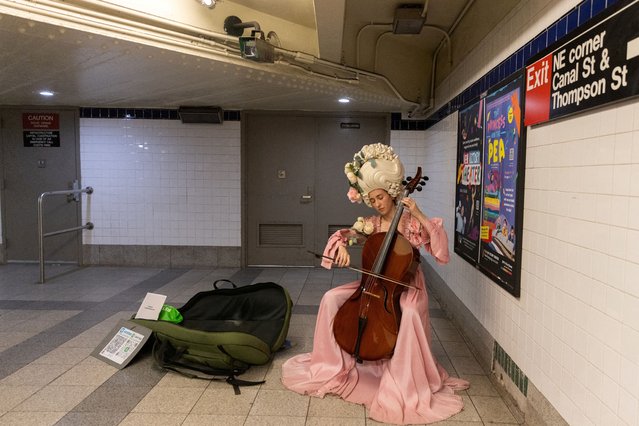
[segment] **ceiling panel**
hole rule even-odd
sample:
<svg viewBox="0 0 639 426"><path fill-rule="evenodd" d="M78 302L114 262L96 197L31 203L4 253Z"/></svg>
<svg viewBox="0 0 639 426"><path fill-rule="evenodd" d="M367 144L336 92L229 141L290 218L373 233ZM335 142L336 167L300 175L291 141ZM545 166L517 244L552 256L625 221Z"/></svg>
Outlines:
<svg viewBox="0 0 639 426"><path fill-rule="evenodd" d="M494 1L434 0L428 2L426 25L419 35L394 35L389 29L399 2L389 0L326 0L317 22L313 0L224 0L224 14L232 13L234 4L242 14L249 8L277 18L276 22L291 21L291 28L331 29L331 43L325 43L327 56L339 55L339 59L328 60L316 55L287 49L295 44L295 34L273 27L283 36L274 63L257 63L240 57L237 40L215 30L189 30L168 20L144 19L124 8L118 15L89 7L97 2L41 0L37 2L0 0L0 102L4 105L60 105L102 107L177 107L183 105L213 105L228 109L300 110L315 111L351 110L385 112L409 112L429 98L432 54L464 9L481 17L482 22L472 21L472 15L465 16L459 27L463 29L465 50L473 47L494 27L494 23L519 2L503 0ZM68 9L81 10L86 7L87 19L70 14ZM54 90L54 98L44 98L37 94L42 89ZM331 5L342 23L329 22ZM196 13L209 14L221 11L217 7L213 11L203 8L196 9ZM347 106L336 102L343 95L353 100ZM497 4L501 12L490 14L485 10Z"/></svg>

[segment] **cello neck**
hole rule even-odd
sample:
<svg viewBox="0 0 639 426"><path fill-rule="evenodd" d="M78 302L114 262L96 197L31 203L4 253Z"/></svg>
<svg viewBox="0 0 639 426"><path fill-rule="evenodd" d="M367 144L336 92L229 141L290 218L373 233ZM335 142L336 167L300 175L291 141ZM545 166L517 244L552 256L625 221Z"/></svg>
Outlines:
<svg viewBox="0 0 639 426"><path fill-rule="evenodd" d="M372 270L375 274L379 274L382 269L388 252L390 248L403 212L404 206L400 201L408 194L408 190L405 190L401 195L397 197L396 208L395 213L385 237L381 245Z"/></svg>
<svg viewBox="0 0 639 426"><path fill-rule="evenodd" d="M387 255L395 237L397 228L403 212L404 206L402 202L402 199L412 193L417 187L419 185L422 178L421 167L418 167L415 178L407 178L411 180L405 187L401 194L397 197L395 214L378 252L377 256L373 265L372 272L378 274L382 271Z"/></svg>

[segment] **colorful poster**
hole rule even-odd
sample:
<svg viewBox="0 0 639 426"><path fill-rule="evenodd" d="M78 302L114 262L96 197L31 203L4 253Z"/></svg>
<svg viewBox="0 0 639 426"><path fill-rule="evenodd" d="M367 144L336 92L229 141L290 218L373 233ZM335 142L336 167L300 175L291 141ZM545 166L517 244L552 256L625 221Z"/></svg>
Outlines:
<svg viewBox="0 0 639 426"><path fill-rule="evenodd" d="M459 111L457 154L457 166L455 212L455 228L454 251L473 265L477 264L479 248L480 214L481 205L480 201L481 191L483 132L483 115L482 111L483 99Z"/></svg>
<svg viewBox="0 0 639 426"><path fill-rule="evenodd" d="M524 134L525 128L522 121L523 101L523 74L518 76L500 88L488 94L485 100L485 128L483 154L483 185L480 239L479 267L489 277L518 297L519 287L523 206Z"/></svg>

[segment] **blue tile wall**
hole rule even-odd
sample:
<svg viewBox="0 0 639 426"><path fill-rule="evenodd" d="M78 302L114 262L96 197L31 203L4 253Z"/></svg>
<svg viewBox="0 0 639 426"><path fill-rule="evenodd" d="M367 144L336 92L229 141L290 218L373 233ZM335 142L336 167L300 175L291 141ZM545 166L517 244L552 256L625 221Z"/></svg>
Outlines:
<svg viewBox="0 0 639 426"><path fill-rule="evenodd" d="M593 17L605 9L606 5L606 1L604 0L593 0L592 3L592 8L591 13L592 17Z"/></svg>
<svg viewBox="0 0 639 426"><path fill-rule="evenodd" d="M522 46L516 53L516 68L514 69L519 69L523 67L524 63L524 49Z"/></svg>
<svg viewBox="0 0 639 426"><path fill-rule="evenodd" d="M514 73L522 69L529 60L555 42L562 39L566 34L583 25L602 11L616 3L619 0L584 0L502 62L479 79L425 120L401 120L401 114L394 114L391 123L391 130L426 130L467 103L477 98L491 87L508 78Z"/></svg>
<svg viewBox="0 0 639 426"><path fill-rule="evenodd" d="M551 44L557 40L557 23L552 24L547 30L547 38L548 44Z"/></svg>
<svg viewBox="0 0 639 426"><path fill-rule="evenodd" d="M426 130L427 126L426 124L426 120L402 120L402 113L391 113L391 130Z"/></svg>
<svg viewBox="0 0 639 426"><path fill-rule="evenodd" d="M564 37L567 33L567 16L565 16L557 22L557 40L559 40Z"/></svg>
<svg viewBox="0 0 639 426"><path fill-rule="evenodd" d="M80 107L80 118L98 118L121 119L147 119L170 120L179 120L178 111L173 109L148 109L126 108L102 108ZM241 121L241 116L240 111L223 111L224 117L224 121Z"/></svg>
<svg viewBox="0 0 639 426"><path fill-rule="evenodd" d="M567 16L567 31L568 33L572 31L577 28L579 21L578 19L579 11L578 7L577 7L571 11Z"/></svg>
<svg viewBox="0 0 639 426"><path fill-rule="evenodd" d="M590 19L592 15L591 16L592 5L592 1L582 3L579 7L579 15L578 22L579 22L578 26L582 25Z"/></svg>

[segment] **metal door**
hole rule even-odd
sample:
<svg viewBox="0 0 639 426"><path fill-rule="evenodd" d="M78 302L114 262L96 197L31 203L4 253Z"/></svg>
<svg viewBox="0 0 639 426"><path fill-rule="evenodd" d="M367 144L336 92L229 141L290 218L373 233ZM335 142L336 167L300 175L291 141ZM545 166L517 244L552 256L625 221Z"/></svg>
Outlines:
<svg viewBox="0 0 639 426"><path fill-rule="evenodd" d="M328 237L335 229L352 226L357 216L371 214L371 210L361 205L351 205L347 198L348 184L343 171L344 165L363 144L389 141L388 116L340 116L269 113L248 113L243 116L245 153L246 233L246 257L248 265L316 266L319 262L309 251L322 252Z"/></svg>
<svg viewBox="0 0 639 426"><path fill-rule="evenodd" d="M307 243L314 237L314 173L315 143L317 128L313 118L301 116L286 116L267 114L246 114L243 118L246 146L246 155L247 233L247 264L252 265L283 265L298 266L308 264Z"/></svg>
<svg viewBox="0 0 639 426"><path fill-rule="evenodd" d="M7 257L8 261L25 262L38 261L37 199L43 192L63 190L72 188L74 180L79 179L78 152L78 110L55 110L39 107L16 109L0 109L0 118L3 126L0 135L2 147L2 161L4 184L2 203L3 211L3 232ZM66 196L52 196L44 199L44 233L75 227L79 225L80 208L77 202L68 200ZM74 232L46 238L44 242L44 254L47 261L79 263L80 234ZM38 115L55 116L56 122L48 127L43 141L37 139L39 131L25 123L29 118Z"/></svg>
<svg viewBox="0 0 639 426"><path fill-rule="evenodd" d="M327 117L319 120L318 148L316 161L322 172L316 174L317 189L316 194L317 199L316 208L316 225L317 233L315 241L315 251L321 253L325 246L328 237L337 229L348 228L353 225L358 216L370 216L376 212L364 204L352 204L347 197L349 187L347 179L344 173L344 165L353 160L353 155L361 149L363 145L374 143L383 143L388 144L390 140L390 123L388 114L383 116L361 116ZM352 265L360 265L361 247L354 246L349 248Z"/></svg>

